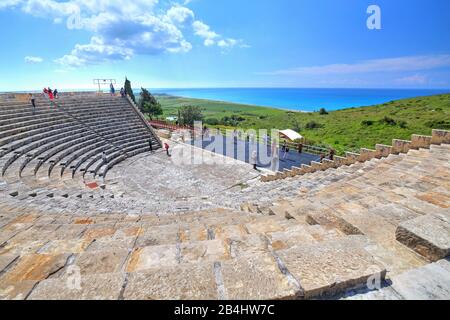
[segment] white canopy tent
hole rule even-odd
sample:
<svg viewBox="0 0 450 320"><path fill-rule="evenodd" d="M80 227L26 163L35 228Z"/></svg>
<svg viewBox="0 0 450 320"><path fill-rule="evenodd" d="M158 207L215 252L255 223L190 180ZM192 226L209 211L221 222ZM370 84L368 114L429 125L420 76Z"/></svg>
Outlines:
<svg viewBox="0 0 450 320"><path fill-rule="evenodd" d="M304 137L295 131L290 129L286 129L279 132L281 136L290 140L293 141L301 139Z"/></svg>

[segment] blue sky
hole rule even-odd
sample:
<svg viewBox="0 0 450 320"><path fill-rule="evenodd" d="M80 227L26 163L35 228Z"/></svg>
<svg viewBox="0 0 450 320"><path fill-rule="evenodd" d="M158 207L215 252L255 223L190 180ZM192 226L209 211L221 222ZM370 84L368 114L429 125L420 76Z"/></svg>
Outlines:
<svg viewBox="0 0 450 320"><path fill-rule="evenodd" d="M0 91L38 89L45 86L61 89L76 88L94 88L92 78L114 78L122 81L126 75L132 80L133 85L157 88L166 87L332 87L391 88L450 88L450 0L238 0L136 0L132 1L102 0L0 0L0 28L3 45L0 51ZM369 15L366 11L369 5L378 5L381 10L381 30L369 30L366 25Z"/></svg>

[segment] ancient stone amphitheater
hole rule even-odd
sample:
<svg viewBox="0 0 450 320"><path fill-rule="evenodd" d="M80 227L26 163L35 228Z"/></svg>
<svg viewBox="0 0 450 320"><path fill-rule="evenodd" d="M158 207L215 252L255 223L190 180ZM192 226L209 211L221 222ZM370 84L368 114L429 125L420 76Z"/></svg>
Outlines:
<svg viewBox="0 0 450 320"><path fill-rule="evenodd" d="M430 136L413 136L410 141L394 141L393 146L380 146L322 164L315 164L270 176L259 177L248 164L228 160L224 165L176 165L161 150L161 141L129 99L89 93L63 94L54 105L42 97L36 99L37 109L33 111L26 95L13 94L0 96L0 272L0 299L387 299L450 299L450 132L435 129ZM214 158L219 156L171 141L172 146ZM150 141L155 152L149 152Z"/></svg>

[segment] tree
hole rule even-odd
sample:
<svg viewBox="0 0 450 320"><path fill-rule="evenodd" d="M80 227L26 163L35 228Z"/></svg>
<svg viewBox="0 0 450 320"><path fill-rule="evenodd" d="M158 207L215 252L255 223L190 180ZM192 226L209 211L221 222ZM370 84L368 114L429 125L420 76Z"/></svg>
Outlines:
<svg viewBox="0 0 450 320"><path fill-rule="evenodd" d="M327 115L328 113L325 108L321 108L319 111L319 114L322 115Z"/></svg>
<svg viewBox="0 0 450 320"><path fill-rule="evenodd" d="M140 98L139 101L138 105L141 110L143 110L144 104L148 103L152 105L154 105L158 104L158 102L154 96L146 89L145 88L141 88Z"/></svg>
<svg viewBox="0 0 450 320"><path fill-rule="evenodd" d="M179 123L182 125L186 125L193 126L195 121L201 121L203 118L202 112L200 108L195 106L184 106L179 109Z"/></svg>
<svg viewBox="0 0 450 320"><path fill-rule="evenodd" d="M124 87L125 91L130 97L134 102L136 102L134 94L131 86L131 83L126 77Z"/></svg>
<svg viewBox="0 0 450 320"><path fill-rule="evenodd" d="M154 104L147 102L145 102L141 109L143 113L148 115L152 121L153 118L163 114L163 110L160 104L158 103Z"/></svg>

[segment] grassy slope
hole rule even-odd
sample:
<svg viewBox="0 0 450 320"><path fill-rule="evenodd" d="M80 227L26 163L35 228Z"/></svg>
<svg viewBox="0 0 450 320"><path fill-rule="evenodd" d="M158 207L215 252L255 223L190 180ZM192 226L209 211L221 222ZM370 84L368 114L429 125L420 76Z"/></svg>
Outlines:
<svg viewBox="0 0 450 320"><path fill-rule="evenodd" d="M157 96L158 101L162 104L164 111L164 116L177 115L177 108L184 105L194 105L202 108L205 118L215 118L219 120L224 116L239 115L247 120L240 123L240 128L270 129L274 128L281 129L289 128L294 129L300 124L300 133L306 137L310 143L332 146L339 152L348 151L357 151L360 147L373 148L376 143L389 144L393 138L404 139L409 139L412 133L429 135L432 128L446 129L450 130L450 94L400 100L374 106L348 109L330 112L327 116L316 113L300 113L255 106L242 105L224 102L164 96ZM324 126L316 129L305 129L306 123L314 121ZM391 125L379 121L385 117L393 118L398 124ZM368 126L361 123L365 120L370 120L374 123ZM398 125L402 121L406 122L405 128Z"/></svg>

